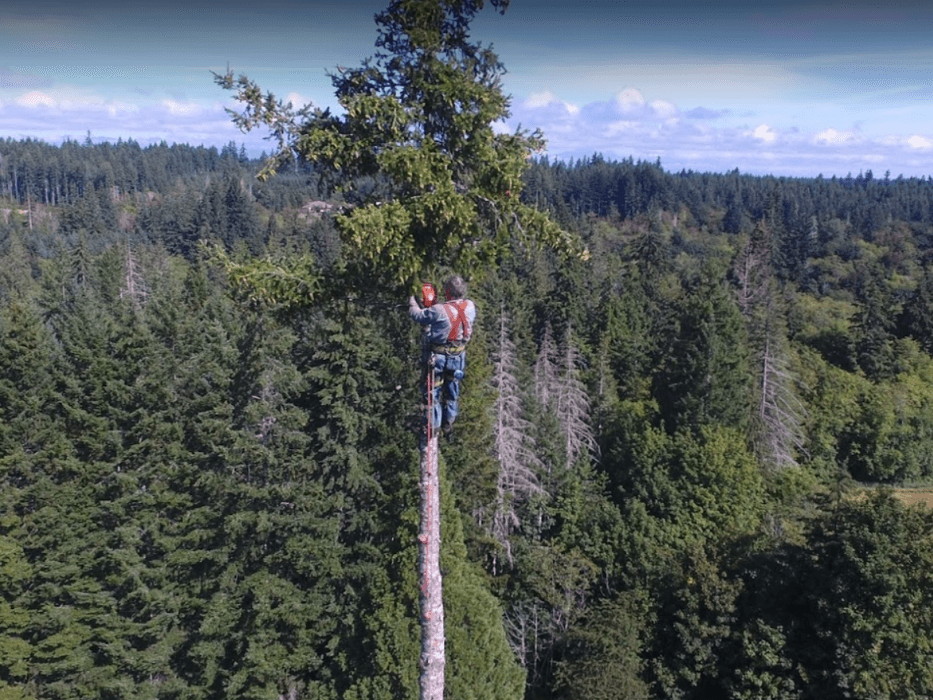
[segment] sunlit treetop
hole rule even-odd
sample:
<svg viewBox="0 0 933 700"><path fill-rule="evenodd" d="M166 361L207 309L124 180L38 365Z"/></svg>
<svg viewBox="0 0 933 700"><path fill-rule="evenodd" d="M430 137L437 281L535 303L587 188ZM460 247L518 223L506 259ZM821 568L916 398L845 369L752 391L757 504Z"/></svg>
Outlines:
<svg viewBox="0 0 933 700"><path fill-rule="evenodd" d="M519 129L508 134L500 127L509 115L509 99L501 89L505 69L492 49L470 40L469 23L484 4L482 0L397 0L374 18L378 26L377 52L357 68L339 68L330 76L343 114L310 106L298 110L267 93L246 76L216 75L217 84L235 92L243 112L230 111L233 121L243 130L266 126L278 147L258 176L267 178L296 156L323 168L341 182L348 205L337 217L347 269L387 288L405 287L441 268L455 269L468 276L479 276L517 241L524 246L546 246L568 255L585 255L581 244L540 212L521 203L522 175L531 156L544 148L543 134ZM377 178L381 186L364 190L357 185L363 178ZM503 14L508 0L491 0L492 8Z"/></svg>

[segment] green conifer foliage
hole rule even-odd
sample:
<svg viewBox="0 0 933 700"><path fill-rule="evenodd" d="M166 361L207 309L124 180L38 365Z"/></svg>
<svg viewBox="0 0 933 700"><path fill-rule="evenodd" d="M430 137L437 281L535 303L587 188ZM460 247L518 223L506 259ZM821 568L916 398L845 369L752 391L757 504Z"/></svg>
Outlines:
<svg viewBox="0 0 933 700"><path fill-rule="evenodd" d="M28 298L35 286L32 276L33 260L23 243L22 236L17 226L11 225L4 227L0 222L0 232L6 227L5 235L0 235L0 252L0 299L21 299Z"/></svg>
<svg viewBox="0 0 933 700"><path fill-rule="evenodd" d="M905 304L904 313L904 325L907 331L921 346L929 354L933 354L933 268L927 266L924 271L916 289Z"/></svg>
<svg viewBox="0 0 933 700"><path fill-rule="evenodd" d="M894 360L892 344L896 313L892 313L892 299L886 282L884 270L878 265L870 265L860 270L860 276L858 294L860 305L853 321L856 357L859 367L872 379L890 377L894 372Z"/></svg>
<svg viewBox="0 0 933 700"><path fill-rule="evenodd" d="M357 313L359 309L346 303L331 309L333 315L313 315L301 327L296 357L308 384L299 403L306 411L315 478L319 480L338 528L333 543L340 548L343 568L338 604L343 614L335 619L333 646L337 669L335 687L343 698L371 698L417 697L420 644L416 571L417 551L417 455L414 435L397 429L399 419L412 414L418 403L416 391L417 366L404 360L410 353L411 323L399 314Z"/></svg>
<svg viewBox="0 0 933 700"><path fill-rule="evenodd" d="M28 610L24 609L21 597L31 575L31 569L17 540L0 533L0 601L0 697L16 700L34 697L26 688L29 678L29 665L34 650L26 637L29 619ZM6 522L0 522L0 527L6 530L10 525ZM3 520L8 521L9 515Z"/></svg>
<svg viewBox="0 0 933 700"><path fill-rule="evenodd" d="M528 244L542 244L568 252L580 252L580 244L541 213L518 199L529 155L544 145L539 133L495 134L491 124L507 116L509 105L500 85L504 69L492 49L470 41L469 24L484 3L480 0L393 2L375 18L378 27L377 54L355 69L340 68L331 78L344 114L339 117L319 108L294 111L243 75L235 79L232 71L215 77L219 85L234 92L245 108L242 114L232 113L234 122L244 130L266 125L278 139L279 149L259 176L267 177L296 154L353 184L363 178L382 178L387 187L370 192L352 187L344 196L353 203L336 218L345 247L345 261L366 278L392 288L410 285L422 274L442 264L469 275L506 253L513 236ZM236 278L251 274L249 270L230 268ZM507 2L494 0L491 6L503 12ZM252 274L272 275L273 269L256 270Z"/></svg>
<svg viewBox="0 0 933 700"><path fill-rule="evenodd" d="M745 326L736 303L712 270L708 270L701 282L682 301L678 310L677 327L668 345L667 356L655 378L654 393L660 405L664 422L671 433L682 427L695 431L704 425L719 424L741 429L747 426L751 413L747 341Z"/></svg>
<svg viewBox="0 0 933 700"><path fill-rule="evenodd" d="M442 483L441 512L442 547L441 566L444 573L444 592L446 647L448 657L446 687L445 692L454 697L476 700L518 700L525 695L525 673L514 656L504 634L502 609L490 591L479 568L468 559L460 516L449 493L450 489ZM445 466L442 461L440 468L441 479L445 478Z"/></svg>
<svg viewBox="0 0 933 700"><path fill-rule="evenodd" d="M603 289L599 297L598 315L603 321L603 328L598 343L600 361L605 362L612 377L618 384L621 395L629 398L644 396L646 380L650 375L654 344L659 341L652 325L659 322L660 313L652 320L651 305L636 277L635 283L612 284Z"/></svg>
<svg viewBox="0 0 933 700"><path fill-rule="evenodd" d="M647 685L642 678L644 662L641 657L645 624L643 606L636 595L622 594L613 599L602 601L593 605L582 622L570 631L564 659L557 664L556 683L561 698L590 698L594 700L610 700L621 697L631 700L647 700L651 697Z"/></svg>
<svg viewBox="0 0 933 700"><path fill-rule="evenodd" d="M810 673L814 690L818 689L824 697L843 697L850 692L859 697L923 698L933 686L929 639L933 638L933 616L930 598L933 591L933 520L926 509L905 509L891 494L881 492L862 502L846 502L815 528L813 547L813 603L818 615L810 619L824 650L817 658L826 665Z"/></svg>

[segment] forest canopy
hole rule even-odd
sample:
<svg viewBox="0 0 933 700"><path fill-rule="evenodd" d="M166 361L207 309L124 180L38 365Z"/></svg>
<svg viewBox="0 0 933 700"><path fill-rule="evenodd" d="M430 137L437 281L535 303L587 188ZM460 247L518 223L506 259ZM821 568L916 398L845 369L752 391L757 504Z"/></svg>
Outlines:
<svg viewBox="0 0 933 700"><path fill-rule="evenodd" d="M445 602L448 606L448 690L464 698L927 698L933 682L933 513L901 502L909 485L930 491L933 480L933 183L930 178L780 178L664 169L661 163L591 157L566 163L534 155L540 134L497 135L486 127L504 113L498 59L463 40L442 46L399 30L405 14L380 14L382 55L333 77L346 115L284 113L247 78L217 77L253 105L252 116L283 126L283 150L254 160L240 147L0 140L0 698L309 698L374 700L417 697L419 642L417 561L420 338L402 308L411 284L461 266L479 311L456 437L442 449ZM476 100L450 112L423 107L439 95L428 70L437 69ZM467 21L478 3L459 3Z"/></svg>
<svg viewBox="0 0 933 700"><path fill-rule="evenodd" d="M928 483L933 421L929 183L926 179L786 179L665 171L659 164L595 158L572 163L533 160L525 176L524 201L556 218L594 253L589 261L519 248L472 291L484 315L471 358L462 433L444 456L452 496L448 514L465 582L494 596L512 661L525 671L527 697L600 696L624 682L634 697L705 697L712 687L737 696L765 686L774 697L833 696L843 684L887 684L917 698L928 684L929 590L930 516L881 494L864 500L859 483ZM416 596L412 589L415 436L403 428L417 413L417 341L406 319L382 308L360 316L354 302L325 301L285 316L239 295L201 247L208 241L242 261L303 255L325 270L344 254L333 216L344 200L310 164L295 164L263 183L253 179L262 164L229 147L48 144L8 140L2 143L0 243L0 465L2 469L2 683L16 697L76 697L104 692L139 697L287 694L314 697L411 693L417 674L403 649L417 647ZM457 647L465 680L488 663ZM837 609L838 590L839 586L865 597L855 608ZM838 652L809 650L805 639L834 639ZM885 652L871 668L859 649L880 644ZM888 610L915 610L892 628ZM846 558L869 546L871 560Z"/></svg>

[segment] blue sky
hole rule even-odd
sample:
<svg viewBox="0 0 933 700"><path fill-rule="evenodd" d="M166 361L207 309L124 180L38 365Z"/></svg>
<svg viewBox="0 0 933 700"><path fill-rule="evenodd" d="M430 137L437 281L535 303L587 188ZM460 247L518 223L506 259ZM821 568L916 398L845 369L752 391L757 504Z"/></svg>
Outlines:
<svg viewBox="0 0 933 700"><path fill-rule="evenodd" d="M709 0L705 2L605 0L513 0L504 17L486 7L473 24L474 39L493 46L508 71L503 86L512 99L512 118L499 128L542 128L551 158L572 158L601 153L608 158L660 159L666 169L722 172L736 168L754 174L845 176L870 169L877 175L933 176L933 8L914 2L788 2ZM339 65L355 66L373 53L377 29L372 18L389 0L266 0L118 2L111 0L24 0L0 9L0 137L83 140L89 130L94 141L134 138L144 145L156 141L217 145L241 142L256 154L269 145L257 134L240 134L222 108L231 105L228 94L214 84L210 71L245 73L279 97L336 107L327 73Z"/></svg>

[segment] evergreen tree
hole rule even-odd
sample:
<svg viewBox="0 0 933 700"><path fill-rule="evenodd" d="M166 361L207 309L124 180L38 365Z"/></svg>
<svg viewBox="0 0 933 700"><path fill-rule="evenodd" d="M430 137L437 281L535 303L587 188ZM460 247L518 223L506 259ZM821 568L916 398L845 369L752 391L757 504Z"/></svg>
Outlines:
<svg viewBox="0 0 933 700"><path fill-rule="evenodd" d="M612 600L602 601L587 611L585 620L571 630L564 658L558 663L556 677L560 698L589 698L601 700L623 697L629 700L647 700L651 697L647 685L641 678L645 663L642 657L642 638L645 622L636 596L623 594Z"/></svg>
<svg viewBox="0 0 933 700"><path fill-rule="evenodd" d="M926 266L916 289L906 302L904 308L902 324L906 332L914 338L928 354L933 354L933 267Z"/></svg>
<svg viewBox="0 0 933 700"><path fill-rule="evenodd" d="M618 286L607 286L600 296L598 315L603 321L600 335L596 344L601 362L605 362L619 386L620 395L626 397L644 397L646 383L650 378L660 324L663 320L645 293L637 275L633 281L628 278Z"/></svg>
<svg viewBox="0 0 933 700"><path fill-rule="evenodd" d="M30 612L22 607L21 596L32 572L21 546L15 539L0 533L0 609L0 697L22 700L35 697L33 693L26 689L29 678L29 667L34 651L26 636ZM3 525L3 530L7 529L9 525Z"/></svg>
<svg viewBox="0 0 933 700"><path fill-rule="evenodd" d="M501 607L490 591L479 568L468 560L463 538L462 521L450 496L442 496L441 503L443 543L440 564L445 572L444 591L445 620L448 658L446 691L453 696L481 700L519 700L525 696L525 672L517 662L506 638ZM450 490L442 485L442 494L449 494Z"/></svg>
<svg viewBox="0 0 933 700"><path fill-rule="evenodd" d="M245 111L232 117L242 130L267 124L278 139L279 149L260 175L268 176L295 154L352 183L367 177L384 176L390 191L356 192L357 205L336 217L350 263L371 280L378 280L392 288L408 285L440 263L468 275L478 266L493 262L506 250L511 237L544 243L568 252L580 249L575 240L536 210L522 203L519 196L528 155L544 146L539 133L496 134L491 125L508 115L509 102L501 89L502 66L492 49L470 41L468 25L484 3L422 0L415 2L394 2L375 18L379 33L375 58L354 69L341 69L331 78L344 115L338 117L323 109L292 110L244 76L235 79L232 72L216 76L219 85L235 92ZM507 3L493 0L493 7L503 12Z"/></svg>
<svg viewBox="0 0 933 700"><path fill-rule="evenodd" d="M746 320L756 380L754 394L757 407L752 424L752 441L763 464L773 468L797 466L798 455L803 451L805 409L797 393L797 380L789 366L790 349L774 266L774 250L771 227L761 221L755 228L736 264L739 306Z"/></svg>
<svg viewBox="0 0 933 700"><path fill-rule="evenodd" d="M13 299L23 299L28 297L34 289L32 273L33 264L28 251L16 226L11 226L7 231L6 238L2 246L2 256L0 256L0 300L6 300L8 304Z"/></svg>
<svg viewBox="0 0 933 700"><path fill-rule="evenodd" d="M862 502L846 502L818 523L813 534L812 559L817 568L812 573L811 609L815 613L808 618L821 651L812 648L811 688L825 697L845 697L853 693L861 697L892 696L921 699L933 684L927 641L933 633L933 618L928 599L933 588L930 563L933 553L929 545L933 524L928 511L916 509L906 510L891 494L882 492Z"/></svg>
<svg viewBox="0 0 933 700"><path fill-rule="evenodd" d="M705 424L722 424L744 430L748 423L750 414L747 339L743 322L735 301L711 269L694 290L689 291L678 308L678 325L668 345L667 356L654 380L654 393L660 405L663 420L670 433L685 428L696 431Z"/></svg>
<svg viewBox="0 0 933 700"><path fill-rule="evenodd" d="M892 299L888 291L883 268L879 265L871 265L860 269L858 296L860 307L854 319L855 348L858 365L870 378L875 379L890 376L894 371L894 362L892 342L896 314L891 313Z"/></svg>

